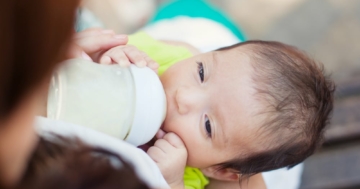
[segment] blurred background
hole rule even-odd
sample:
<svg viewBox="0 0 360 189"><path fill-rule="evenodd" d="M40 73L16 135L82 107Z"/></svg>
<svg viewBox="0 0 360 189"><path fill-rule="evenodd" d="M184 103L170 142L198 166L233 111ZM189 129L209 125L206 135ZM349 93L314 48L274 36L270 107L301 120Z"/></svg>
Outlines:
<svg viewBox="0 0 360 189"><path fill-rule="evenodd" d="M360 0L208 0L212 4L226 13L245 34L248 39L276 40L299 47L317 60L323 63L327 71L337 83L336 101L333 118L330 126L326 132L325 144L319 152L305 161L304 171L302 176L301 189L351 189L360 188ZM131 33L144 26L151 18L162 3L167 2L166 0L84 0L83 6L93 13L99 22L98 26L114 29L117 33Z"/></svg>

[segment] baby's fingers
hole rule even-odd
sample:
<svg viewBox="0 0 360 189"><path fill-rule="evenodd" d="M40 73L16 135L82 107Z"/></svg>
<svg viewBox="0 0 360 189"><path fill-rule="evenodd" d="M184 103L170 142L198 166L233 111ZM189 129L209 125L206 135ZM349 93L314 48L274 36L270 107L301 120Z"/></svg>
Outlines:
<svg viewBox="0 0 360 189"><path fill-rule="evenodd" d="M174 133L168 133L162 138L167 141L173 146L177 148L185 148L185 146L183 142L179 136Z"/></svg>
<svg viewBox="0 0 360 189"><path fill-rule="evenodd" d="M130 45L124 48L124 51L128 59L134 64L139 67L143 67L147 66L147 63L144 56L143 52L142 52L135 47Z"/></svg>
<svg viewBox="0 0 360 189"><path fill-rule="evenodd" d="M147 152L148 155L157 163L161 162L166 156L164 152L159 148L155 146L153 146L149 148Z"/></svg>
<svg viewBox="0 0 360 189"><path fill-rule="evenodd" d="M122 49L124 47L120 46L115 48L114 48L104 53L101 57L99 61L100 64L108 64L117 63L122 66L125 67L129 66L130 64L130 63L126 55Z"/></svg>
<svg viewBox="0 0 360 189"><path fill-rule="evenodd" d="M165 136L166 132L164 130L160 129L159 130L156 134L156 138L159 139L161 139Z"/></svg>
<svg viewBox="0 0 360 189"><path fill-rule="evenodd" d="M111 56L112 60L113 63L117 63L121 66L123 67L127 67L131 64L127 56L124 51L115 51L117 50L113 51L109 54Z"/></svg>
<svg viewBox="0 0 360 189"><path fill-rule="evenodd" d="M166 140L164 139L159 139L155 142L154 146L155 146L162 150L165 154L170 153L171 153L172 150L176 150L177 149Z"/></svg>
<svg viewBox="0 0 360 189"><path fill-rule="evenodd" d="M145 59L147 63L147 66L156 72L158 71L159 65L159 64L146 55Z"/></svg>

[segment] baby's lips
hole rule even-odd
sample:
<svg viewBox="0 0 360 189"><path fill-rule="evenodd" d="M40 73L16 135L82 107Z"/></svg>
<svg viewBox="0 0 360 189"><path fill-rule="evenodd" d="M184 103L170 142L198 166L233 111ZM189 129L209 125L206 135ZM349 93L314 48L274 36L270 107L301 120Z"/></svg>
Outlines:
<svg viewBox="0 0 360 189"><path fill-rule="evenodd" d="M156 138L159 139L161 139L165 136L166 132L164 130L160 129L159 130L156 134Z"/></svg>

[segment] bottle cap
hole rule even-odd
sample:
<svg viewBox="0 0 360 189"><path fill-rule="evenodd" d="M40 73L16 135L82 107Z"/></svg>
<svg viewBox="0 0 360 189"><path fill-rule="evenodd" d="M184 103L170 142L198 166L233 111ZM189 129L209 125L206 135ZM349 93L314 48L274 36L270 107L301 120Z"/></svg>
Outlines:
<svg viewBox="0 0 360 189"><path fill-rule="evenodd" d="M133 121L132 125L128 134L124 140L136 146L144 144L151 140L155 135L159 129L166 116L166 98L164 90L161 82L158 76L154 71L147 67L143 68L139 68L135 65L131 65L130 70L133 76L134 81L135 97L135 104Z"/></svg>

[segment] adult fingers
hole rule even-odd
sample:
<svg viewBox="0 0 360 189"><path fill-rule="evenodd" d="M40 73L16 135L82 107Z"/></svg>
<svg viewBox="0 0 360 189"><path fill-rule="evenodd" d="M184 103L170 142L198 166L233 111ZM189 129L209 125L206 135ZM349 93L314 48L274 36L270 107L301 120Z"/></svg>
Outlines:
<svg viewBox="0 0 360 189"><path fill-rule="evenodd" d="M74 39L78 39L87 37L96 36L104 34L108 34L115 35L115 32L112 30L107 30L100 28L89 28L91 29L87 29L83 31L75 33L74 37L73 37Z"/></svg>
<svg viewBox="0 0 360 189"><path fill-rule="evenodd" d="M83 51L90 55L97 52L110 49L116 46L123 45L124 45L128 42L128 38L127 35L119 35L105 34L101 34L103 35L85 37L77 39L76 42L77 45L82 48Z"/></svg>
<svg viewBox="0 0 360 189"><path fill-rule="evenodd" d="M112 61L111 57L105 55L101 57L99 63L102 64L108 64L108 65L112 63Z"/></svg>

